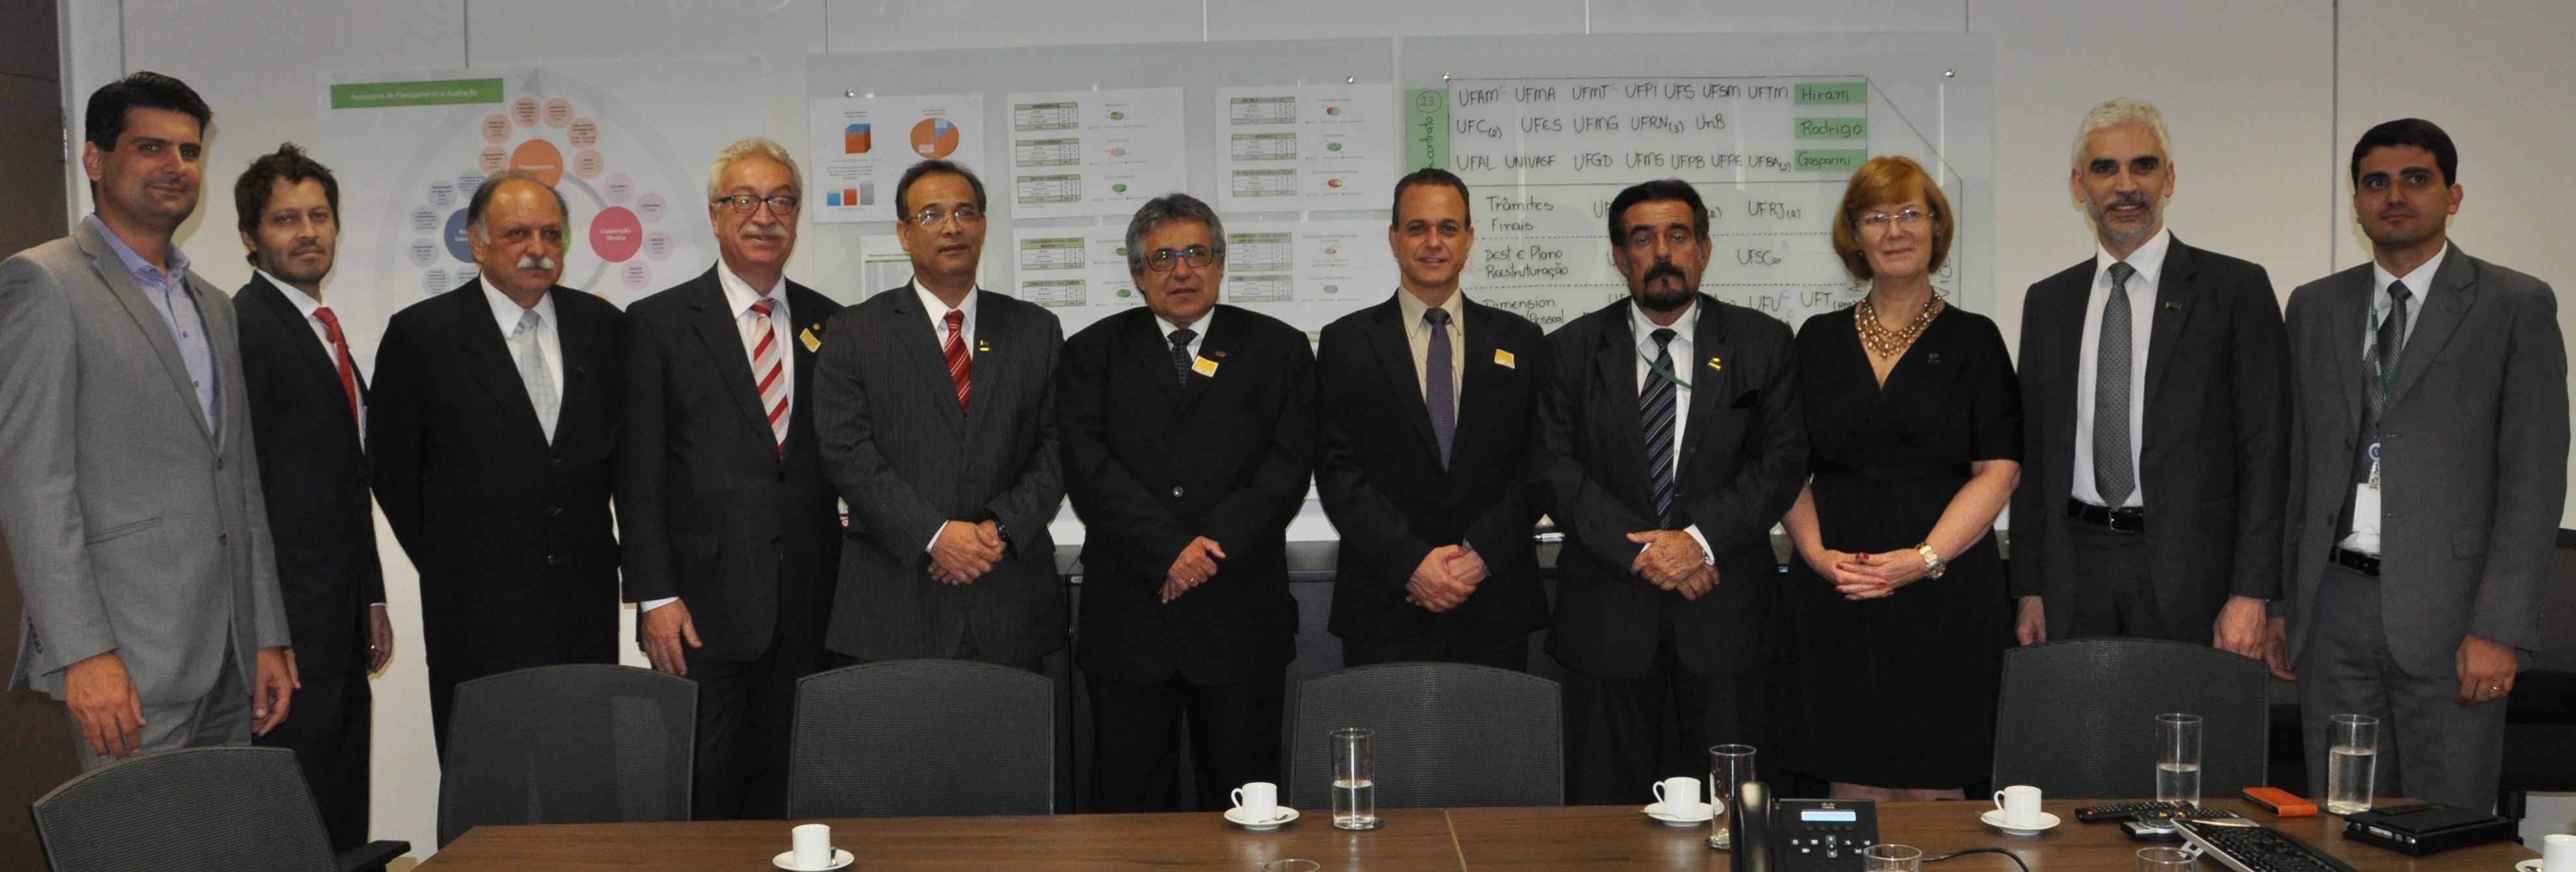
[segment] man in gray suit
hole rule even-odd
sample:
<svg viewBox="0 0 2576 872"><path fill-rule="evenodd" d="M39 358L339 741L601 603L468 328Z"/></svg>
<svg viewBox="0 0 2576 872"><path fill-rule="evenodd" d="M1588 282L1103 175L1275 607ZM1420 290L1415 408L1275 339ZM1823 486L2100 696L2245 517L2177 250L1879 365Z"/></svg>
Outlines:
<svg viewBox="0 0 2576 872"><path fill-rule="evenodd" d="M1065 646L1066 624L1048 527L1064 495L1057 441L1054 380L1062 333L1057 318L1039 306L975 287L985 229L983 186L965 167L929 160L907 170L896 188L900 238L915 268L913 282L842 310L827 322L812 389L824 472L851 508L826 645L840 663L913 658L971 659L1040 671L1044 656Z"/></svg>
<svg viewBox="0 0 2576 872"><path fill-rule="evenodd" d="M190 270L172 235L197 206L207 106L184 82L144 71L101 87L87 102L82 160L98 208L70 235L0 262L0 519L26 606L10 687L32 687L66 703L88 770L140 751L247 742L284 721L295 678L248 413L235 312L228 297Z"/></svg>
<svg viewBox="0 0 2576 872"><path fill-rule="evenodd" d="M2271 623L2272 669L2299 682L2312 795L2324 792L2331 717L2356 713L2381 719L2375 792L2485 810L2497 795L2508 694L2520 663L2537 644L2538 601L2563 505L2569 432L2565 357L2552 289L2535 278L2475 258L2447 243L2445 224L2462 199L2454 144L2440 128L2417 118L2374 126L2355 145L2351 161L2354 214L2372 243L2373 261L2299 287L2288 304L2287 327L2293 358L2293 431L2287 523L2291 580Z"/></svg>

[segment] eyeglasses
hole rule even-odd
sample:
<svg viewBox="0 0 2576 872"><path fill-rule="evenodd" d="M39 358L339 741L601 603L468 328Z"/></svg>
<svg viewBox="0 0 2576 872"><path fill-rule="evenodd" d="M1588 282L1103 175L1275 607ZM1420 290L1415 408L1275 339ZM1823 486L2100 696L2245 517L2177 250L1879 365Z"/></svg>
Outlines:
<svg viewBox="0 0 2576 872"><path fill-rule="evenodd" d="M774 214L785 215L794 214L800 206L800 200L797 196L785 195L763 198L746 195L731 195L713 198L710 203L729 204L736 213L749 214L757 210L760 204L766 203Z"/></svg>
<svg viewBox="0 0 2576 872"><path fill-rule="evenodd" d="M1893 227L1916 228L1930 217L1921 211L1911 208L1905 208L1894 214L1884 213L1873 213L1859 218L1855 223L1861 229L1871 231L1884 232Z"/></svg>
<svg viewBox="0 0 2576 872"><path fill-rule="evenodd" d="M957 221L963 225L970 225L980 222L984 216L975 206L960 206L952 211L944 211L934 208L927 208L910 218L911 222L922 228L934 227L953 217Z"/></svg>
<svg viewBox="0 0 2576 872"><path fill-rule="evenodd" d="M1641 227L1630 230L1625 244L1632 248L1645 249L1652 248L1659 240L1673 248L1685 248L1697 241L1698 237L1695 229L1683 227L1673 227L1659 234L1652 228Z"/></svg>
<svg viewBox="0 0 2576 872"><path fill-rule="evenodd" d="M1215 254L1208 246L1192 245L1182 250L1160 249L1148 254L1145 259L1147 269L1158 272L1167 272L1173 269L1176 262L1184 261L1194 268L1205 268L1215 260Z"/></svg>

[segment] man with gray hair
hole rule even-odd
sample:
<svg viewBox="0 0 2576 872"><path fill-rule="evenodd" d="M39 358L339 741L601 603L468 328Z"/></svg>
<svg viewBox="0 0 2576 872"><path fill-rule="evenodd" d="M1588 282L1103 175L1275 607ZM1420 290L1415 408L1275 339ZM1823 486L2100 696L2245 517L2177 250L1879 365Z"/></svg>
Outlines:
<svg viewBox="0 0 2576 872"><path fill-rule="evenodd" d="M2262 655L2266 602L2280 595L2282 531L2278 512L2286 493L2288 357L2280 307L2262 266L2180 243L2161 221L2177 179L2164 119L2152 104L2125 98L2102 103L2084 118L2073 144L2070 195L2090 221L2099 245L2096 255L2027 289L2019 357L2026 420L2024 470L2012 502L2012 590L2020 602L2016 630L2020 643L2093 636L2138 636L2207 644L2248 656Z"/></svg>
<svg viewBox="0 0 2576 872"><path fill-rule="evenodd" d="M820 669L841 539L835 493L825 476L815 433L811 386L820 337L839 304L783 275L795 243L802 188L798 166L781 145L755 137L724 148L710 169L707 212L719 249L718 262L702 275L632 304L624 321L625 421L617 463L616 490L626 600L640 605L639 639L655 669L694 680L699 687L693 806L695 819L781 818L797 680Z"/></svg>
<svg viewBox="0 0 2576 872"><path fill-rule="evenodd" d="M1280 723L1286 666L1295 655L1297 608L1288 591L1284 532L1306 496L1317 445L1315 360L1304 332L1267 315L1216 303L1224 272L1225 238L1221 222L1203 201L1178 193L1148 201L1127 226L1126 248L1130 271L1146 303L1096 322L1065 341L1058 386L1066 484L1087 533L1077 661L1085 673L1095 727L1094 812L1180 811L1179 746L1182 724L1188 725L1198 810L1222 810L1231 786L1280 779Z"/></svg>
<svg viewBox="0 0 2576 872"><path fill-rule="evenodd" d="M623 394L618 309L598 296L557 285L566 251L568 218L561 196L541 177L512 170L485 179L468 201L468 236L480 275L456 290L409 306L391 318L380 345L367 424L376 498L418 572L434 731L443 750L456 684L515 669L564 663L616 663L619 552L611 521L611 459L619 440Z"/></svg>

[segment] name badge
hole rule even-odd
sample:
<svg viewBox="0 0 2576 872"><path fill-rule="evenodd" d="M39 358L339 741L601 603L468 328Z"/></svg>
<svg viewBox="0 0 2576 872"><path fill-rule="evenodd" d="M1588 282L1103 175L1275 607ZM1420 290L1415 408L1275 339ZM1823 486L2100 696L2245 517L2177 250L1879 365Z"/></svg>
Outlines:
<svg viewBox="0 0 2576 872"><path fill-rule="evenodd" d="M809 327L800 332L799 338L804 347L810 352L818 351L819 345L819 339L815 336L813 328Z"/></svg>
<svg viewBox="0 0 2576 872"><path fill-rule="evenodd" d="M2382 493L2379 464L2380 445L2373 443L2368 448L2370 467L2365 481L2356 485L2353 515L2351 527L2353 533L2375 536L2380 535L2382 515Z"/></svg>
<svg viewBox="0 0 2576 872"><path fill-rule="evenodd" d="M1494 353L1493 359L1495 364L1508 368L1516 368L1516 358L1512 353L1498 348Z"/></svg>
<svg viewBox="0 0 2576 872"><path fill-rule="evenodd" d="M1202 356L1196 358L1191 365L1192 371L1204 376L1213 377L1219 368L1217 363Z"/></svg>

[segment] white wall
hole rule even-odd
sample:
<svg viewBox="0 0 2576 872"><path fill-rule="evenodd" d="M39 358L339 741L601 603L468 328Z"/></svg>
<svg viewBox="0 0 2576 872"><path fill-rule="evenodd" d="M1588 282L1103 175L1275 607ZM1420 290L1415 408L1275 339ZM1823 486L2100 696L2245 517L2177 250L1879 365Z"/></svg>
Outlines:
<svg viewBox="0 0 2576 872"><path fill-rule="evenodd" d="M248 277L229 227L229 181L249 158L283 140L317 140L316 74L331 71L754 54L764 59L766 134L799 149L804 141L804 58L807 53L1172 41L1510 33L1805 31L1989 32L1995 52L1996 232L1993 315L2008 334L2019 330L2020 287L2089 255L2092 242L2064 187L2073 124L2086 108L2113 95L2143 98L2162 105L2172 126L2180 177L2170 222L2185 240L2266 265L2279 292L2366 257L2345 208L2344 149L2370 123L2413 114L2444 124L2461 145L2467 200L2454 230L2466 250L2573 288L2576 266L2561 255L2565 204L2576 203L2576 174L2548 171L2576 134L2576 110L2549 86L2576 78L2576 60L2562 46L2576 31L2576 7L2559 0L2514 0L2433 6L2396 0L2160 0L1302 0L501 0L61 0L66 24L66 101L75 108L97 87L129 70L154 69L190 81L218 112L204 209L182 238L208 276L229 288ZM400 641L396 664L378 683L377 835L434 844L435 763L428 740L414 581L407 562L383 535ZM2565 831L2576 799L2535 798L2532 831Z"/></svg>

